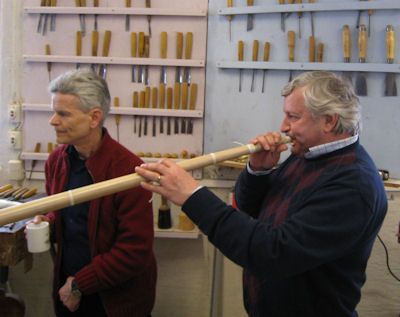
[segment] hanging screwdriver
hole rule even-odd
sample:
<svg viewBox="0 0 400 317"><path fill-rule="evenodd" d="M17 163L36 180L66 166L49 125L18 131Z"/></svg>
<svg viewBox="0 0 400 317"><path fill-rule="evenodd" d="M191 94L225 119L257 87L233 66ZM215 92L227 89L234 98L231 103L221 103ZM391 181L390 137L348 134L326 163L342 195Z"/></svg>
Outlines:
<svg viewBox="0 0 400 317"><path fill-rule="evenodd" d="M243 61L244 53L244 44L242 40L241 39L238 43L238 59L239 61ZM241 92L242 73L242 68L239 68L239 92Z"/></svg>
<svg viewBox="0 0 400 317"><path fill-rule="evenodd" d="M149 109L150 103L150 97L151 91L149 86L146 86L145 89L145 103L144 107L147 109ZM148 119L147 114L144 119L144 135L147 135Z"/></svg>
<svg viewBox="0 0 400 317"><path fill-rule="evenodd" d="M47 68L49 83L51 80L51 62L47 62ZM46 44L45 47L45 51L46 55L51 55L50 49L50 45L48 44Z"/></svg>
<svg viewBox="0 0 400 317"><path fill-rule="evenodd" d="M301 20L303 13L299 11L298 14L298 37L301 38ZM301 4L302 2L302 0L296 0L296 1L297 4Z"/></svg>
<svg viewBox="0 0 400 317"><path fill-rule="evenodd" d="M288 31L287 36L287 40L289 52L289 60L290 62L294 62L294 56L295 38L295 32L293 31ZM292 69L290 69L289 79L289 83L292 79Z"/></svg>
<svg viewBox="0 0 400 317"><path fill-rule="evenodd" d="M119 143L119 128L120 120L120 116L119 114L115 114L115 120L117 131L117 140ZM114 107L119 107L119 99L120 98L116 97L114 99Z"/></svg>
<svg viewBox="0 0 400 317"><path fill-rule="evenodd" d="M256 62L258 57L258 40L254 40L253 43L252 60L254 62ZM252 75L251 87L250 91L253 92L254 92L254 88L255 74L256 70L257 69L253 68Z"/></svg>
<svg viewBox="0 0 400 317"><path fill-rule="evenodd" d="M48 18L49 14L45 14L44 17L44 23L42 33L42 35L45 35L47 31ZM52 6L51 5L51 0L46 0L45 6L48 7Z"/></svg>
<svg viewBox="0 0 400 317"><path fill-rule="evenodd" d="M172 87L168 87L167 90L167 109L171 110L172 108L173 91ZM171 118L172 117L168 116L167 121L167 135L170 135L171 133Z"/></svg>
<svg viewBox="0 0 400 317"><path fill-rule="evenodd" d="M247 31L249 31L253 29L253 23L254 15L252 14L248 14L247 17ZM247 5L248 7L253 6L254 2L254 0L247 0Z"/></svg>
<svg viewBox="0 0 400 317"><path fill-rule="evenodd" d="M185 81L182 85L182 110L187 110L188 100L189 84L186 82ZM186 118L183 117L181 121L181 133L185 134L186 132Z"/></svg>
<svg viewBox="0 0 400 317"><path fill-rule="evenodd" d="M151 15L147 15L148 26L149 36L150 38L152 34L151 33ZM150 0L146 0L146 8L151 8L151 4Z"/></svg>
<svg viewBox="0 0 400 317"><path fill-rule="evenodd" d="M131 57L134 58L136 57L137 45L137 35L135 32L131 32ZM131 68L131 80L132 82L136 82L136 78L135 80L136 75L135 74L135 70L136 66L134 65L132 65Z"/></svg>
<svg viewBox="0 0 400 317"><path fill-rule="evenodd" d="M323 58L323 50L324 46L323 43L320 42L318 45L317 52L317 62L322 62Z"/></svg>
<svg viewBox="0 0 400 317"><path fill-rule="evenodd" d="M81 56L82 50L82 35L81 31L77 31L76 34L76 56ZM80 70L80 64L79 61L76 65L76 69Z"/></svg>
<svg viewBox="0 0 400 317"><path fill-rule="evenodd" d="M34 168L37 162L37 160L32 159L31 168L30 174L28 179L30 180L31 179ZM37 142L34 149L34 153L39 153L40 151L41 143L39 142Z"/></svg>
<svg viewBox="0 0 400 317"><path fill-rule="evenodd" d="M371 16L373 12L373 10L369 9L368 12L368 37L370 37L371 29ZM374 0L370 0L368 1L372 1Z"/></svg>
<svg viewBox="0 0 400 317"><path fill-rule="evenodd" d="M309 39L309 62L315 62L315 38L314 36L310 36Z"/></svg>
<svg viewBox="0 0 400 317"><path fill-rule="evenodd" d="M146 95L144 90L140 91L139 107L142 109L145 107L145 103ZM142 116L140 116L139 121L139 132L138 136L141 137L142 133L142 123L143 119Z"/></svg>
<svg viewBox="0 0 400 317"><path fill-rule="evenodd" d="M96 30L97 32L98 28L98 14L94 14L94 30ZM99 0L94 0L94 7L99 7Z"/></svg>
<svg viewBox="0 0 400 317"><path fill-rule="evenodd" d="M233 15L228 15L229 27L229 41L231 41L231 22L233 18ZM227 4L228 8L232 7L232 0L227 0L228 4L228 6Z"/></svg>
<svg viewBox="0 0 400 317"><path fill-rule="evenodd" d="M145 51L144 50L144 39L145 37L144 32L139 32L138 41L138 56L141 58L145 57L144 56ZM138 67L138 83L143 83L143 66L140 64Z"/></svg>
<svg viewBox="0 0 400 317"><path fill-rule="evenodd" d="M268 62L269 58L270 44L270 42L265 42L264 51L263 61L266 62ZM265 79L266 69L263 69L263 73L262 88L262 93L264 93Z"/></svg>
<svg viewBox="0 0 400 317"><path fill-rule="evenodd" d="M285 16L284 12L281 12L281 29L284 33L285 31ZM279 4L283 5L284 3L285 5L285 1L283 0L279 0Z"/></svg>
<svg viewBox="0 0 400 317"><path fill-rule="evenodd" d="M286 20L291 14L291 12L286 12L284 15L284 20ZM295 0L289 0L288 3L289 4L294 4Z"/></svg>
<svg viewBox="0 0 400 317"><path fill-rule="evenodd" d="M56 14L52 13L50 17L50 30L51 32L55 31L55 24ZM51 0L51 5L52 7L56 7L57 3L57 0Z"/></svg>
<svg viewBox="0 0 400 317"><path fill-rule="evenodd" d="M165 90L166 86L164 83L160 83L159 88L159 107L160 109L164 109L165 107ZM160 126L159 132L160 130L160 133L164 133L164 119L161 115L159 120L160 122L159 126Z"/></svg>
<svg viewBox="0 0 400 317"><path fill-rule="evenodd" d="M80 23L80 27L82 32L82 36L85 36L86 29L85 22L85 15L83 14L79 14ZM76 7L85 7L86 5L86 0L75 0Z"/></svg>
<svg viewBox="0 0 400 317"><path fill-rule="evenodd" d="M130 31L130 15L128 14L126 14L125 19L125 31ZM131 0L126 0L126 7L129 8L131 7Z"/></svg>
<svg viewBox="0 0 400 317"><path fill-rule="evenodd" d="M311 29L311 35L314 36L314 12L312 11L310 11L310 15ZM309 0L309 3L314 3L314 0Z"/></svg>
<svg viewBox="0 0 400 317"><path fill-rule="evenodd" d="M138 108L138 93L136 90L133 94L133 106L134 108ZM134 115L133 118L134 122L133 123L133 131L135 135L137 131L137 121L136 119L137 115Z"/></svg>
<svg viewBox="0 0 400 317"><path fill-rule="evenodd" d="M45 15L44 13L40 13L38 22L37 27L37 33L41 33L42 31L42 29L43 19ZM42 7L46 6L46 0L41 0L40 6Z"/></svg>
<svg viewBox="0 0 400 317"><path fill-rule="evenodd" d="M153 87L152 90L152 97L151 95L152 103L152 108L155 109L157 108L158 96L158 91L157 87ZM152 136L155 137L156 135L156 117L157 116L153 115L152 120Z"/></svg>

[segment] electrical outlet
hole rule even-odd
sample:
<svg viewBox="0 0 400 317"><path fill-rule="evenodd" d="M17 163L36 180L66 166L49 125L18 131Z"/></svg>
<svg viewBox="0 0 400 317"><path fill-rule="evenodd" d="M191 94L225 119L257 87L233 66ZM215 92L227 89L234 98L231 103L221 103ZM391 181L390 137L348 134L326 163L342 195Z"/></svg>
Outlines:
<svg viewBox="0 0 400 317"><path fill-rule="evenodd" d="M9 132L9 145L11 149L17 150L21 150L22 148L22 132L18 130L12 130L10 131Z"/></svg>
<svg viewBox="0 0 400 317"><path fill-rule="evenodd" d="M8 117L10 122L19 123L21 122L21 105L19 104L9 104L8 107Z"/></svg>

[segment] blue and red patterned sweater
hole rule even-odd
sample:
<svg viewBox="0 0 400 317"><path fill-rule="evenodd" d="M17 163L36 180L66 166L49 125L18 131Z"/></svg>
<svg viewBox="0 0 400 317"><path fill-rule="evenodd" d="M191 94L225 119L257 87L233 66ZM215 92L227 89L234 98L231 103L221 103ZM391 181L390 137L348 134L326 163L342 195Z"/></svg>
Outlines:
<svg viewBox="0 0 400 317"><path fill-rule="evenodd" d="M244 304L250 317L331 317L358 316L355 309L360 299L361 288L366 279L365 270L374 242L387 211L387 200L382 181L373 162L359 141L342 149L311 159L298 158L292 155L275 170L264 176L255 176L244 170L238 179L235 190L236 202L240 211L226 204L206 188L200 189L187 200L182 208L223 254L244 268L243 280Z"/></svg>

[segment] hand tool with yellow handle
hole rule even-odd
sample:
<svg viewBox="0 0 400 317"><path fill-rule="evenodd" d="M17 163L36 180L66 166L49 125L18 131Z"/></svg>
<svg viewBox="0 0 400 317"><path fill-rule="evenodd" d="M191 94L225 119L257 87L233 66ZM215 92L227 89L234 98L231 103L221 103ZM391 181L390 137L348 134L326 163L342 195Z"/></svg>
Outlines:
<svg viewBox="0 0 400 317"><path fill-rule="evenodd" d="M145 107L145 103L146 95L145 91L141 90L143 91L140 91L139 100L139 106L141 109ZM139 124L139 137L141 137L143 129L142 128L142 123L143 119L141 115L140 117Z"/></svg>
<svg viewBox="0 0 400 317"><path fill-rule="evenodd" d="M137 46L137 35L135 32L131 32L131 56L132 58L136 58ZM132 82L136 82L135 67L136 69L135 65L132 65L131 68L131 80Z"/></svg>
<svg viewBox="0 0 400 317"><path fill-rule="evenodd" d="M323 43L319 42L321 43L318 43L317 54L317 62L322 62L323 58L323 50L324 46Z"/></svg>
<svg viewBox="0 0 400 317"><path fill-rule="evenodd" d="M130 30L130 16L128 13L125 17L125 31L129 32ZM125 6L128 8L132 7L131 6L131 0L125 0Z"/></svg>
<svg viewBox="0 0 400 317"><path fill-rule="evenodd" d="M167 99L166 97L167 103L167 109L172 109L172 107L173 91L172 87L168 87L167 90ZM171 133L171 117L168 116L167 121L167 135L170 135Z"/></svg>
<svg viewBox="0 0 400 317"><path fill-rule="evenodd" d="M119 114L115 114L115 120L117 131L117 140L119 143L119 128L120 120L120 116ZM120 98L116 97L114 99L114 107L119 107L119 99Z"/></svg>
<svg viewBox="0 0 400 317"><path fill-rule="evenodd" d="M13 188L3 193L2 196L3 198L7 198L10 197L15 193L22 189L22 186L18 186L18 187Z"/></svg>
<svg viewBox="0 0 400 317"><path fill-rule="evenodd" d="M82 55L82 35L81 31L77 31L76 34L76 56L78 56L78 57ZM76 66L76 69L80 69L80 63L78 62Z"/></svg>
<svg viewBox="0 0 400 317"><path fill-rule="evenodd" d="M23 199L29 198L36 194L37 190L37 188L33 188L29 190L22 195L22 199Z"/></svg>
<svg viewBox="0 0 400 317"><path fill-rule="evenodd" d="M31 169L30 174L28 179L30 180L31 179L34 168L36 165L37 161L33 159L32 160L31 165ZM34 149L34 153L39 153L40 151L41 143L39 142L37 142Z"/></svg>
<svg viewBox="0 0 400 317"><path fill-rule="evenodd" d="M258 58L258 40L254 40L253 42L252 59L253 62L256 62ZM253 92L254 90L254 81L256 69L254 67L252 73L252 78L250 91Z"/></svg>
<svg viewBox="0 0 400 317"><path fill-rule="evenodd" d="M190 110L194 110L195 109L197 94L197 84L195 83L194 82L191 86L190 93L189 108ZM193 118L190 118L187 134L191 134L193 133Z"/></svg>
<svg viewBox="0 0 400 317"><path fill-rule="evenodd" d="M389 64L393 64L394 60L395 41L394 38L394 29L392 25L387 25L386 30L386 53L387 63ZM397 87L395 79L395 73L389 73L391 72L387 73L386 72L385 87L385 96L397 96Z"/></svg>
<svg viewBox="0 0 400 317"><path fill-rule="evenodd" d="M182 59L183 51L183 33L181 32L177 32L176 41L176 59ZM180 82L181 84L183 80L180 66L177 66L176 69L175 82Z"/></svg>
<svg viewBox="0 0 400 317"><path fill-rule="evenodd" d="M284 33L285 31L285 16L284 12L281 12L281 29ZM284 3L285 5L285 0L279 0L279 4L283 5Z"/></svg>
<svg viewBox="0 0 400 317"><path fill-rule="evenodd" d="M373 10L369 9L368 12L368 37L370 37L371 29L371 16L373 12ZM372 0L367 0L370 1L374 1Z"/></svg>
<svg viewBox="0 0 400 317"><path fill-rule="evenodd" d="M44 22L43 26L42 35L46 35L47 30L48 18L49 14L45 14L44 18ZM52 6L51 5L51 0L46 0L45 6L48 7Z"/></svg>
<svg viewBox="0 0 400 317"><path fill-rule="evenodd" d="M243 61L244 55L244 44L242 40L241 40L239 41L238 42L238 62ZM242 84L241 86L242 80L242 68L239 68L239 92L241 92L241 90Z"/></svg>
<svg viewBox="0 0 400 317"><path fill-rule="evenodd" d="M96 30L97 32L98 28L98 14L94 14L94 30ZM94 3L94 7L99 7L99 0L94 0L93 5Z"/></svg>
<svg viewBox="0 0 400 317"><path fill-rule="evenodd" d="M269 58L270 44L270 42L265 42L264 49L263 60L264 62L268 62ZM265 75L267 70L264 67L263 71L262 88L262 93L264 93L265 79Z"/></svg>
<svg viewBox="0 0 400 317"><path fill-rule="evenodd" d="M160 109L164 109L165 107L165 89L166 85L162 83L160 83L159 88L159 107ZM160 130L159 128L160 133L164 133L164 119L161 115L160 118Z"/></svg>
<svg viewBox="0 0 400 317"><path fill-rule="evenodd" d="M253 20L254 18L253 14L248 14L247 17L247 31L249 31L253 29L253 24L254 24ZM254 4L254 0L247 0L247 6L253 6Z"/></svg>
<svg viewBox="0 0 400 317"><path fill-rule="evenodd" d="M144 41L145 37L144 32L139 32L138 41L138 54L139 58L143 58L144 56L145 50L144 52L145 39ZM138 83L143 83L143 69L142 65L139 65L138 68Z"/></svg>
<svg viewBox="0 0 400 317"><path fill-rule="evenodd" d="M344 25L342 29L342 43L343 51L344 63L350 63L351 44L350 35L350 30L348 25ZM342 78L346 80L350 83L352 84L352 72L347 71L343 71L342 76Z"/></svg>
<svg viewBox="0 0 400 317"><path fill-rule="evenodd" d="M4 197L4 198L10 194L10 195L18 189L20 187L13 188L15 187L10 187L12 188L9 188L5 190L0 193L0 197Z"/></svg>
<svg viewBox="0 0 400 317"><path fill-rule="evenodd" d="M48 77L49 83L51 80L51 62L46 62L47 66ZM47 44L45 46L45 54L47 55L51 55L50 46L51 45Z"/></svg>
<svg viewBox="0 0 400 317"><path fill-rule="evenodd" d="M179 110L180 106L181 90L181 84L179 83L175 83L174 90L174 108L175 110ZM179 121L178 117L175 117L174 126L174 133L177 134L179 133Z"/></svg>
<svg viewBox="0 0 400 317"><path fill-rule="evenodd" d="M314 36L310 36L309 39L309 62L315 62L315 38Z"/></svg>
<svg viewBox="0 0 400 317"><path fill-rule="evenodd" d="M136 90L133 94L133 106L134 108L138 108L139 102L139 96L137 91ZM137 131L137 121L136 119L137 115L134 115L133 118L134 122L133 123L133 131L135 135Z"/></svg>
<svg viewBox="0 0 400 317"><path fill-rule="evenodd" d="M145 88L145 108L148 109L149 109L150 103L150 97L151 91L149 86L148 86L146 87ZM144 135L147 135L148 119L147 114L144 119Z"/></svg>
<svg viewBox="0 0 400 317"><path fill-rule="evenodd" d="M47 153L50 154L52 152L53 148L53 144L50 142L48 142L47 147Z"/></svg>
<svg viewBox="0 0 400 317"><path fill-rule="evenodd" d="M191 59L192 50L193 40L193 34L192 32L188 32L186 33L185 46L185 59ZM190 67L185 67L184 69L183 82L187 82L190 86L191 78L190 71Z"/></svg>
<svg viewBox="0 0 400 317"><path fill-rule="evenodd" d="M0 187L0 194L14 187L13 186L12 184L6 184L8 185L4 185Z"/></svg>
<svg viewBox="0 0 400 317"><path fill-rule="evenodd" d="M182 106L182 110L187 110L188 100L189 84L185 82L182 85L182 101L181 99ZM183 117L181 121L181 133L185 134L187 129L186 128L186 119Z"/></svg>
<svg viewBox="0 0 400 317"><path fill-rule="evenodd" d="M92 57L96 57L97 56L98 48L98 32L97 30L93 30L92 32L91 45L91 55ZM97 68L98 64L91 64L91 69L95 72L97 72Z"/></svg>
<svg viewBox="0 0 400 317"><path fill-rule="evenodd" d="M104 40L103 44L102 55L103 57L107 57L109 53L111 37L111 32L110 30L106 30L104 36ZM107 68L107 64L102 64L99 71L99 75L105 79L106 77Z"/></svg>
<svg viewBox="0 0 400 317"><path fill-rule="evenodd" d="M149 44L150 46L149 36L145 36L144 39L144 49L145 53L144 53L146 58L149 58ZM144 79L145 85L149 85L149 65L145 65L145 72Z"/></svg>
<svg viewBox="0 0 400 317"><path fill-rule="evenodd" d="M167 32L163 31L160 35L160 55L161 59L166 59L167 55ZM160 79L160 83L166 84L167 82L166 74L166 70L164 65L161 66Z"/></svg>
<svg viewBox="0 0 400 317"><path fill-rule="evenodd" d="M151 98L152 104L152 108L155 109L157 108L158 96L158 91L157 87L153 87L152 90L152 94ZM156 116L153 115L152 122L152 135L153 137L156 136Z"/></svg>
<svg viewBox="0 0 400 317"><path fill-rule="evenodd" d="M233 18L233 15L228 15L229 27L229 41L231 41L231 22ZM233 6L232 0L227 0L227 6L228 8L232 7L232 4Z"/></svg>
<svg viewBox="0 0 400 317"><path fill-rule="evenodd" d="M15 201L19 200L23 195L29 191L29 188L23 187L17 192L14 192L12 196L14 198L11 200Z"/></svg>
<svg viewBox="0 0 400 317"><path fill-rule="evenodd" d="M147 15L148 27L148 31L150 38L152 34L151 31L151 15ZM146 8L151 8L151 2L150 0L146 0Z"/></svg>
<svg viewBox="0 0 400 317"><path fill-rule="evenodd" d="M299 11L298 14L298 37L301 38L301 20L303 13ZM296 0L296 1L297 4L301 4L302 2L302 0Z"/></svg>
<svg viewBox="0 0 400 317"><path fill-rule="evenodd" d="M55 31L55 24L56 14L52 13L50 19L50 31L53 32ZM51 0L51 7L56 7L57 5L57 0Z"/></svg>
<svg viewBox="0 0 400 317"><path fill-rule="evenodd" d="M364 24L360 24L359 29L358 45L359 55L359 62L361 63L365 63L366 61L366 49L367 45L366 34L366 27ZM357 75L356 79L355 88L356 93L360 96L366 96L367 94L367 88L366 77L364 72L358 72Z"/></svg>
<svg viewBox="0 0 400 317"><path fill-rule="evenodd" d="M288 31L287 36L287 40L289 53L288 58L289 56L289 62L294 62L294 57L295 39L295 32L293 31ZM290 71L289 78L289 83L292 79L292 68Z"/></svg>
<svg viewBox="0 0 400 317"><path fill-rule="evenodd" d="M83 14L79 14L80 26L82 34L82 36L85 36L86 30L85 19L85 15ZM85 7L86 5L86 0L75 0L76 7Z"/></svg>
<svg viewBox="0 0 400 317"><path fill-rule="evenodd" d="M316 35L314 33L314 11L311 11L310 14L311 30L311 34L312 36ZM314 3L314 0L309 0L309 3Z"/></svg>
<svg viewBox="0 0 400 317"><path fill-rule="evenodd" d="M40 13L38 22L37 27L37 33L41 33L42 32L42 28L43 18L45 15L44 13ZM42 7L46 6L46 0L41 0L40 6Z"/></svg>
<svg viewBox="0 0 400 317"><path fill-rule="evenodd" d="M171 211L169 206L168 205L167 197L161 196L161 204L159 208L158 215L158 228L163 229L168 229L172 227L171 220Z"/></svg>

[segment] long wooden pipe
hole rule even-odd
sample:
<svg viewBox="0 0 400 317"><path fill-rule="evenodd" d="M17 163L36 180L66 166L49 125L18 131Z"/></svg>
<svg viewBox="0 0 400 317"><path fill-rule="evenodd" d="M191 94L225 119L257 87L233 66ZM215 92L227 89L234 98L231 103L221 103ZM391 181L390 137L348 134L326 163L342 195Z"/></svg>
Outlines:
<svg viewBox="0 0 400 317"><path fill-rule="evenodd" d="M147 181L136 173L123 176L56 194L19 205L0 210L0 226L13 222L19 221L33 216L39 214L44 214L50 211L60 209L108 195L135 187L139 186L142 181ZM249 144L229 149L186 160L179 161L177 164L187 171L198 169L213 164L245 155L261 151L262 147L258 144ZM285 137L277 144L285 144L291 142L290 137Z"/></svg>

